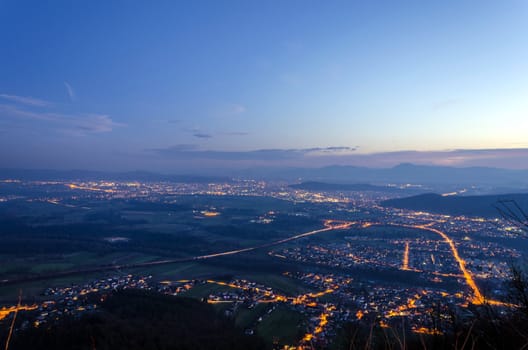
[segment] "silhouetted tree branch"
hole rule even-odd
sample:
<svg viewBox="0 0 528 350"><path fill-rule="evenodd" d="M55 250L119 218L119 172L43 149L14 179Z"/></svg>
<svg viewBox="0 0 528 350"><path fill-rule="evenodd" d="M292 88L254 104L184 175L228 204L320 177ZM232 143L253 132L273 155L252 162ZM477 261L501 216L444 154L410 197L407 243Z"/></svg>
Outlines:
<svg viewBox="0 0 528 350"><path fill-rule="evenodd" d="M525 233L528 233L528 215L519 205L515 200L510 200L507 199L503 200L499 200L494 206L502 217L512 225L517 227Z"/></svg>

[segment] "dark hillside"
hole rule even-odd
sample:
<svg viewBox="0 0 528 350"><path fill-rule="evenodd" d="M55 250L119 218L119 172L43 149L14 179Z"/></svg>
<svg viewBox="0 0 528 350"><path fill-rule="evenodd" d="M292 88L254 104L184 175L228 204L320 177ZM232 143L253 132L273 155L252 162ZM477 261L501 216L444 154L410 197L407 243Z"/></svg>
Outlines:
<svg viewBox="0 0 528 350"><path fill-rule="evenodd" d="M498 217L500 214L496 207L499 202L505 200L515 201L521 208L528 208L528 194L508 194L496 195L474 196L443 196L436 194L423 194L409 197L386 200L381 203L384 207L390 207L423 211L434 213L453 215L481 216L484 217Z"/></svg>
<svg viewBox="0 0 528 350"><path fill-rule="evenodd" d="M193 299L167 296L138 290L128 290L115 293L106 300L98 311L78 319L67 319L53 326L44 325L19 333L14 337L10 348L22 350L27 349L53 349L57 350L88 349L104 350L109 349L215 349L264 349L260 338L243 335L242 330L235 328L233 321L218 315L211 306Z"/></svg>

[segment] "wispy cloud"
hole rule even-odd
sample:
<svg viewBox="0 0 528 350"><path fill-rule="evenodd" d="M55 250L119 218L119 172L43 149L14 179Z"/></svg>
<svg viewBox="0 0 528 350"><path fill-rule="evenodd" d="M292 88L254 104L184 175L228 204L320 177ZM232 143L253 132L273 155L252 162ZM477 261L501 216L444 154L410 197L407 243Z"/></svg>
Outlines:
<svg viewBox="0 0 528 350"><path fill-rule="evenodd" d="M247 134L249 133L240 131L220 132L216 132L214 133L202 131L202 129L197 127L196 128L184 129L183 130L192 134L194 137L202 139L208 139L212 138L216 136L244 136L249 135Z"/></svg>
<svg viewBox="0 0 528 350"><path fill-rule="evenodd" d="M53 104L47 101L31 97L21 96L6 94L0 94L0 98L13 102L29 106L38 107L48 107L53 105Z"/></svg>
<svg viewBox="0 0 528 350"><path fill-rule="evenodd" d="M196 145L178 145L169 147L145 150L151 154L155 154L167 160L198 161L216 162L220 166L276 165L287 166L314 167L333 165L346 165L387 168L404 163L409 163L421 165L429 165L463 167L477 166L490 167L528 169L528 148L508 149L470 149L427 151L404 151L369 153L357 153L358 147L320 147L296 149L266 149L243 151L205 150Z"/></svg>
<svg viewBox="0 0 528 350"><path fill-rule="evenodd" d="M24 120L40 121L58 130L76 133L76 134L97 133L112 131L115 127L124 125L114 122L108 115L100 114L64 114L51 112L31 111L11 105L0 104L0 117L9 118L16 118Z"/></svg>
<svg viewBox="0 0 528 350"><path fill-rule="evenodd" d="M246 136L250 134L248 132L236 131L232 131L230 132L225 132L221 133L224 135L233 136Z"/></svg>
<svg viewBox="0 0 528 350"><path fill-rule="evenodd" d="M201 131L203 130L199 127L195 127L193 128L186 128L182 130L189 133L192 135L192 136L197 138L204 139L208 139L213 137L213 134L207 132Z"/></svg>
<svg viewBox="0 0 528 350"><path fill-rule="evenodd" d="M63 82L70 100L72 102L76 100L76 94L74 90L70 84L66 81Z"/></svg>
<svg viewBox="0 0 528 350"><path fill-rule="evenodd" d="M214 137L210 134L197 132L193 134L194 137L199 138L206 139Z"/></svg>
<svg viewBox="0 0 528 350"><path fill-rule="evenodd" d="M409 163L423 165L448 166L461 167L486 167L509 168L528 169L528 148L520 148L516 149L464 149L448 150L426 151L416 151L410 150L406 151L384 152L364 154L354 154L327 158L335 164L354 165L372 167L391 167L403 163Z"/></svg>
<svg viewBox="0 0 528 350"><path fill-rule="evenodd" d="M229 112L236 115L244 113L247 111L247 108L244 106L240 104L231 104L229 107Z"/></svg>
<svg viewBox="0 0 528 350"><path fill-rule="evenodd" d="M306 159L310 157L322 157L326 156L353 152L356 148L344 147L331 147L295 149L265 149L245 151L200 150L197 146L184 145L185 147L178 145L165 148L148 149L147 151L169 158L186 160L193 159L221 160L230 161L273 161L296 160Z"/></svg>
<svg viewBox="0 0 528 350"><path fill-rule="evenodd" d="M226 104L223 104L219 106L216 107L214 111L211 112L218 117L234 117L242 115L248 111L247 107L245 105L238 103L230 103Z"/></svg>

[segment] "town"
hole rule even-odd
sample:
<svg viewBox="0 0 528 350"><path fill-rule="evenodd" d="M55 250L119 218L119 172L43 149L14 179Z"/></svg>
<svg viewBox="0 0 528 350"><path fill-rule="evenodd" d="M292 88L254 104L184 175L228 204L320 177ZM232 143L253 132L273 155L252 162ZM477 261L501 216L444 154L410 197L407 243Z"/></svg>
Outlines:
<svg viewBox="0 0 528 350"><path fill-rule="evenodd" d="M5 305L0 310L0 323L7 325L19 311L28 316L21 329L55 322L65 315L76 316L97 311L99 304L109 292L125 289L143 289L176 296L190 296L215 306L228 317L233 317L242 310L256 310L258 305L264 305L250 322L244 325L246 335L258 334L259 324L271 316L279 305L302 315L301 336L294 344L280 344L286 348L326 347L345 322L364 322L381 327L392 327L404 321L411 331L418 334L441 334L447 330L453 313L463 316L471 313L471 305L491 304L505 312L514 307L505 300L506 290L505 284L511 277L509 262L522 256L523 252L510 245L501 244L497 238L516 240L515 228L500 218L456 216L382 207L380 201L394 196L393 192L322 192L294 189L283 183L246 180L237 180L227 183L198 184L174 183L35 181L3 180L5 184L35 191L38 196L16 195L1 195L0 202L41 202L49 205L89 211L95 203L116 200L139 200L150 203L178 203L180 196L211 196L221 198L272 198L290 203L316 205L318 209L316 218L326 217L320 224L322 228L304 232L291 232L290 236L237 250L211 251L204 255L188 256L185 261L196 261L261 251L272 261L294 264L298 269L280 271L280 276L305 289L305 293L293 293L247 278L233 277L220 279L201 273L192 278L178 278L177 272L167 279L166 275L142 274L115 264L101 277L78 284L53 285L42 290L35 302ZM245 219L250 224L271 228L282 209L276 208ZM214 220L225 215L221 206L210 206L191 210L194 220ZM313 218L315 210L301 206L287 214L300 220ZM129 244L130 238L117 235L103 238L109 245ZM155 266L159 260L152 258L145 262L145 266ZM324 238L331 234L338 238ZM199 288L201 293L193 294Z"/></svg>

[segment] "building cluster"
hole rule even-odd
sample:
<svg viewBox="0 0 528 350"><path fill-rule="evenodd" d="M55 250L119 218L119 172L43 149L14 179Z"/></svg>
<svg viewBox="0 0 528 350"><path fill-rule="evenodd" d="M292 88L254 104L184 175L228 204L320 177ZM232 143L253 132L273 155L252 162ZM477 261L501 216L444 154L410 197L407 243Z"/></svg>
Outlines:
<svg viewBox="0 0 528 350"><path fill-rule="evenodd" d="M9 322L14 315L16 310L22 310L31 311L31 316L32 322L27 321L22 325L22 329L31 326L38 327L46 323L52 323L59 320L65 316L79 316L87 312L96 310L104 294L121 289L133 288L134 289L151 289L148 282L153 276L134 276L129 274L93 280L85 284L79 285L75 284L65 287L48 288L44 290L43 295L44 300L32 305L22 305L14 306L0 318L0 322Z"/></svg>

